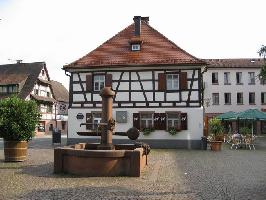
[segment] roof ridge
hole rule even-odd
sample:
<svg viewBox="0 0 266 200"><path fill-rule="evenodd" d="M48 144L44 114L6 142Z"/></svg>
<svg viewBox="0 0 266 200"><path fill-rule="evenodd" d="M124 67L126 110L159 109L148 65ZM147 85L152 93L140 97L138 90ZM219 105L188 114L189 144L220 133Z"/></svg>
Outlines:
<svg viewBox="0 0 266 200"><path fill-rule="evenodd" d="M202 59L205 60L210 60L208 61L215 60L250 60L254 59L258 60L262 60L262 58L258 58L260 57L256 58L252 57L254 58L214 58Z"/></svg>

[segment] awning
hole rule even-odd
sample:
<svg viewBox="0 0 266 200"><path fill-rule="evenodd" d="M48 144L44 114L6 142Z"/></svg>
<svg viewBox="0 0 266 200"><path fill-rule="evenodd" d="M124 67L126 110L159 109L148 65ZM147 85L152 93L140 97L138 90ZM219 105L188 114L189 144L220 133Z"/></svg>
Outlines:
<svg viewBox="0 0 266 200"><path fill-rule="evenodd" d="M235 116L232 118L235 118L239 120L255 120L253 121L260 120L266 120L266 113L260 111L256 109L249 109L245 111L239 113Z"/></svg>

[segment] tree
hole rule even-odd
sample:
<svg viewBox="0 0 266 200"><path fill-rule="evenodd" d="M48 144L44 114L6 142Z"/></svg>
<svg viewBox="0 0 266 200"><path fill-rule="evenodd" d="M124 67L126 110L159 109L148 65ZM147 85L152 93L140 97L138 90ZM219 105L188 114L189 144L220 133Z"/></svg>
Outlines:
<svg viewBox="0 0 266 200"><path fill-rule="evenodd" d="M266 80L266 46L262 45L262 46L258 52L259 56L263 58L264 62L259 75L260 79L265 80Z"/></svg>

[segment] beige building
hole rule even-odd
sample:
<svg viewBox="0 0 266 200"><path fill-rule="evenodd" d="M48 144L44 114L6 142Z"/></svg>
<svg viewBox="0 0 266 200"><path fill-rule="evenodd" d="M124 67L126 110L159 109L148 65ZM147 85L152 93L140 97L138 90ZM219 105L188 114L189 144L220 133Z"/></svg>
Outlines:
<svg viewBox="0 0 266 200"><path fill-rule="evenodd" d="M261 68L264 62L263 59L209 59L205 60L208 64L208 70L204 73L203 77L204 85L204 98L205 118L210 118L217 115L230 111L239 112L244 111L248 109L257 109L261 111L266 111L266 81L261 81L258 76ZM259 134L262 133L266 133L266 122L257 122L254 132ZM237 128L235 121L232 125L233 129Z"/></svg>

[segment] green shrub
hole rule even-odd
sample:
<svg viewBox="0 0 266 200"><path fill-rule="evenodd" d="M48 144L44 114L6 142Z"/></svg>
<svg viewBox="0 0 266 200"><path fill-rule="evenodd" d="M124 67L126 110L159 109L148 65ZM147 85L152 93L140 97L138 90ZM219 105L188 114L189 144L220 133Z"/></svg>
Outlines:
<svg viewBox="0 0 266 200"><path fill-rule="evenodd" d="M27 141L31 140L34 135L35 128L40 118L40 116L36 102L32 101L33 100L27 101L19 98L15 96L7 98L0 101L0 137L4 138L4 140L9 141Z"/></svg>
<svg viewBox="0 0 266 200"><path fill-rule="evenodd" d="M240 130L240 134L247 135L251 135L252 132L250 128L246 127L241 127Z"/></svg>

